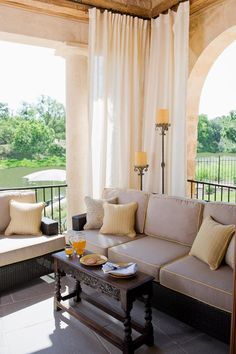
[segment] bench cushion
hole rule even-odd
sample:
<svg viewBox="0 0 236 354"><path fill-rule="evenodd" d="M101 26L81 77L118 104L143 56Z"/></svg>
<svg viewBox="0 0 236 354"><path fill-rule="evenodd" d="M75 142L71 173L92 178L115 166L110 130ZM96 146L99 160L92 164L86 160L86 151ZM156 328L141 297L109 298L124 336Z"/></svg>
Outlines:
<svg viewBox="0 0 236 354"><path fill-rule="evenodd" d="M105 199L109 199L115 197L119 198L118 199L118 204L125 204L133 202L135 202L138 204L138 208L136 213L135 222L135 229L137 233L143 233L144 231L144 226L147 208L149 198L150 194L146 192L142 191L135 190L129 189L123 189L105 188L103 192L103 198Z"/></svg>
<svg viewBox="0 0 236 354"><path fill-rule="evenodd" d="M121 236L106 234L107 235L100 234L99 230L83 230L82 232L86 237L86 249L89 251L103 255L108 256L108 248L111 247L132 241L133 239L127 236ZM66 239L68 243L68 238L77 234L77 232L72 230L69 230L66 234ZM135 238L139 238L138 239L144 235L140 235L138 233Z"/></svg>
<svg viewBox="0 0 236 354"><path fill-rule="evenodd" d="M110 260L117 262L136 262L140 271L144 272L154 277L156 281L159 281L159 275L160 269L163 265L168 263L185 255L189 252L190 248L176 243L165 240L159 239L155 237L146 236L141 239L136 239L131 242L114 247L108 249L108 256Z"/></svg>
<svg viewBox="0 0 236 354"><path fill-rule="evenodd" d="M211 271L208 265L192 256L187 256L170 264L162 268L160 274L160 284L166 287L186 295L210 305L228 312L232 312L232 300L233 278L233 271L228 265L222 265L217 271Z"/></svg>
<svg viewBox="0 0 236 354"><path fill-rule="evenodd" d="M149 199L144 233L150 236L155 236L178 242L185 245L191 246L197 234L201 224L204 202L196 200L187 199L178 197L173 197L162 195L151 195Z"/></svg>
<svg viewBox="0 0 236 354"><path fill-rule="evenodd" d="M10 264L22 261L40 256L56 251L63 249L65 245L65 238L63 235L49 236L32 236L28 235L24 236L20 235L5 236L1 235L0 238L0 266L4 266Z"/></svg>

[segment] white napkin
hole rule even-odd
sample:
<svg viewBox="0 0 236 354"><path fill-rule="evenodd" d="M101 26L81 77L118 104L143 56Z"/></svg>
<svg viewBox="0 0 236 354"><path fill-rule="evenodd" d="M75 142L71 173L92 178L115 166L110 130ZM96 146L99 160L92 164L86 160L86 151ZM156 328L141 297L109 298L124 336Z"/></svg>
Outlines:
<svg viewBox="0 0 236 354"><path fill-rule="evenodd" d="M127 263L127 265L125 266L121 266L115 263L109 262L108 262L102 266L103 272L106 273L117 275L126 276L132 275L136 273L138 269L138 267L136 263Z"/></svg>

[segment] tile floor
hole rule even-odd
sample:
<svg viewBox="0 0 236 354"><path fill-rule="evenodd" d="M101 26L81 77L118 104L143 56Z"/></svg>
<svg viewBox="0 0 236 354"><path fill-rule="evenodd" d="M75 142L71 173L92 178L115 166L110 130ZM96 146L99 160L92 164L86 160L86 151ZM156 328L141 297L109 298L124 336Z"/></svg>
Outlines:
<svg viewBox="0 0 236 354"><path fill-rule="evenodd" d="M99 336L66 313L53 311L53 301L54 281L52 276L46 276L30 283L26 286L11 292L5 294L0 297L0 354L109 354L117 354L121 353L118 349ZM155 340L155 345L151 348L143 346L136 351L137 354L187 354L225 354L229 352L229 347L225 344L214 339L194 329L189 326L170 317L154 309L153 312L153 320ZM122 333L123 328L116 320L112 320L110 316L102 316L100 311L89 305L83 305L81 311L92 313L94 318L102 325L111 328L114 333ZM136 302L133 312L134 317L140 321L143 316L143 304ZM66 292L67 290L66 282L72 286L72 280L63 278L63 287ZM101 295L102 301L113 301ZM118 306L117 302L114 301L113 306Z"/></svg>

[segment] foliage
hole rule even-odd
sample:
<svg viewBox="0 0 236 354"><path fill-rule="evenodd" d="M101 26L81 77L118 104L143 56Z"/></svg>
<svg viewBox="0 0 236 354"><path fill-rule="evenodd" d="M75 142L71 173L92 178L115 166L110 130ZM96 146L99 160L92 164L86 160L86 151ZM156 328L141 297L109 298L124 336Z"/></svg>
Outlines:
<svg viewBox="0 0 236 354"><path fill-rule="evenodd" d="M65 157L51 156L50 157L39 159L29 160L31 159L8 159L0 160L0 169L6 168L21 167L47 167L51 166L60 167L65 167L66 164Z"/></svg>
<svg viewBox="0 0 236 354"><path fill-rule="evenodd" d="M15 156L28 158L33 157L37 157L37 155L46 155L48 150L53 142L54 140L54 134L53 130L49 128L40 122L32 120L30 121L22 121L15 131L12 145L13 147L13 152Z"/></svg>
<svg viewBox="0 0 236 354"><path fill-rule="evenodd" d="M215 119L209 120L206 114L202 114L199 116L198 131L198 152L210 152L214 153L219 152L236 153L236 111L231 111L229 116L216 117Z"/></svg>
<svg viewBox="0 0 236 354"><path fill-rule="evenodd" d="M7 103L0 103L0 153L3 158L17 158L21 159L25 158L30 159L39 158L50 156L60 156L65 157L65 149L63 146L63 142L65 139L65 109L63 105L52 98L47 96L40 96L35 104L26 102L22 102L18 110L16 115L11 114Z"/></svg>
<svg viewBox="0 0 236 354"><path fill-rule="evenodd" d="M9 108L7 103L0 102L0 119L5 119L9 117L10 115L10 113Z"/></svg>

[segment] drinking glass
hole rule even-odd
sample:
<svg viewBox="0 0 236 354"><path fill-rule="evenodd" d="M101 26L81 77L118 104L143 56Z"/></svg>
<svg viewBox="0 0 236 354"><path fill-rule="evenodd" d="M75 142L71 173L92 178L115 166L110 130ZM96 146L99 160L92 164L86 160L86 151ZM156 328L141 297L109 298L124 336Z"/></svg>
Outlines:
<svg viewBox="0 0 236 354"><path fill-rule="evenodd" d="M78 233L77 235L72 238L72 244L75 254L76 252L77 257L81 257L83 255L86 245L86 238L85 234L81 233Z"/></svg>
<svg viewBox="0 0 236 354"><path fill-rule="evenodd" d="M74 253L73 247L70 245L66 245L65 248L65 253L67 257L72 257L73 255L73 251Z"/></svg>

